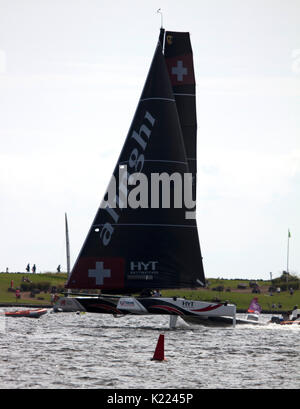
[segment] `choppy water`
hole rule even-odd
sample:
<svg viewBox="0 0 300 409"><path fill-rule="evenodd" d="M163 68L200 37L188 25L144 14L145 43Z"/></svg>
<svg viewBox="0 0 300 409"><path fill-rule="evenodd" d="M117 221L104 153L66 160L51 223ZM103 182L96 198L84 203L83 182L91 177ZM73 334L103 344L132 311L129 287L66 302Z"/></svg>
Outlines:
<svg viewBox="0 0 300 409"><path fill-rule="evenodd" d="M292 327L285 327L272 324L266 327L252 326L238 326L234 329L197 326L189 327L182 320L180 326L174 330L168 329L169 318L165 316L128 316L117 319L109 315L65 313L48 314L38 319L20 318L1 318L0 327L0 386L5 389L10 388L109 388L114 389L191 388L195 389L204 388L300 388L300 326ZM168 362L159 362L151 361L158 338L161 333L165 333L165 355ZM270 317L262 316L267 321Z"/></svg>

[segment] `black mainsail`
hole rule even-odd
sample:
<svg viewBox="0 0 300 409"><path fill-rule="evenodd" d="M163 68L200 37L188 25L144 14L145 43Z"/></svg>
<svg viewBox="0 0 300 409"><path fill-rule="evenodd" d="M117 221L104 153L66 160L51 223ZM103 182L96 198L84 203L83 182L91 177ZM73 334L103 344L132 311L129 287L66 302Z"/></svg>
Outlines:
<svg viewBox="0 0 300 409"><path fill-rule="evenodd" d="M185 288L196 287L205 281L196 220L187 216L184 200L180 208L175 202L175 184L170 183L171 200L169 206L165 206L162 200L153 200L153 193L150 188L150 181L153 175L179 175L184 181L184 175L189 173L196 174L196 127L195 100L190 94L195 94L195 83L192 64L191 48L184 50L180 47L190 46L188 33L180 33L166 32L165 56L159 41L156 49L141 97L107 192L99 208L67 283L66 288L79 289L101 289L102 292L123 294L156 288ZM142 192L136 193L139 185L128 186L128 181L133 174L143 174L148 182L148 195L141 200ZM168 44L168 36L173 38L173 44L180 44L175 52ZM183 68L183 72L175 80L173 67ZM132 207L127 204L131 193L138 206ZM109 195L112 187L116 187L115 194ZM180 78L186 79L182 84Z"/></svg>
<svg viewBox="0 0 300 409"><path fill-rule="evenodd" d="M164 54L174 96L176 101L177 109L181 125L182 132L189 168L193 176L193 197L196 201L196 185L197 163L197 130L196 107L196 99L195 80L193 60L193 54L190 39L190 34L187 32L180 32L166 31L164 38Z"/></svg>

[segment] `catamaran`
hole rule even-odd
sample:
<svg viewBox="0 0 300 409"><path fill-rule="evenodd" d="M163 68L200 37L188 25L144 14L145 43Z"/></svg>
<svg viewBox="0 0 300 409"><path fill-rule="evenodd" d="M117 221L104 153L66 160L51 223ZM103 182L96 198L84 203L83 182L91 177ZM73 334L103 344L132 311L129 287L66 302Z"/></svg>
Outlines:
<svg viewBox="0 0 300 409"><path fill-rule="evenodd" d="M207 323L236 323L236 306L231 304L189 300L177 297L152 296L153 289L169 289L198 288L206 285L196 219L197 128L195 80L192 47L189 33L168 31L161 28L158 42L146 81L130 128L107 190L67 281L66 288L75 292L81 290L101 290L100 294L61 297L53 309L63 311L83 311L121 316L129 314L145 315L150 314L165 314L171 316L170 325L174 326L178 315L188 322ZM150 180L158 174L160 183L158 193L150 192ZM166 204L163 198L156 195L167 187L172 197ZM191 181L186 190L178 193L177 181ZM187 191L191 200L181 200ZM169 181L169 185L162 185L165 180Z"/></svg>

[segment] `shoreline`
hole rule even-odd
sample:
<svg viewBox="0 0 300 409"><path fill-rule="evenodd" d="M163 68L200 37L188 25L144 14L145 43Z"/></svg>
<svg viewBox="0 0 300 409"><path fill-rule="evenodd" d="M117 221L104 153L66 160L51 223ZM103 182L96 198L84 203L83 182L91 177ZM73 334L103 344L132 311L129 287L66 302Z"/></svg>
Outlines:
<svg viewBox="0 0 300 409"><path fill-rule="evenodd" d="M0 308L5 307L18 307L35 308L51 308L54 306L47 304L39 304L15 303L0 303Z"/></svg>

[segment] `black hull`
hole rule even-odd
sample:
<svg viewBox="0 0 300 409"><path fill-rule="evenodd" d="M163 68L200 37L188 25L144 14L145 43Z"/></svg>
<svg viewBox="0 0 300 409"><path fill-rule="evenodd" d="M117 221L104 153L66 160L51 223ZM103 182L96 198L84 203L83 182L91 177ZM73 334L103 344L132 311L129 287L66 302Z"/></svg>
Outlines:
<svg viewBox="0 0 300 409"><path fill-rule="evenodd" d="M82 305L83 309L87 312L105 314L123 314L125 313L117 309L118 299L119 298L95 298L83 297L81 298L77 298L76 300Z"/></svg>

